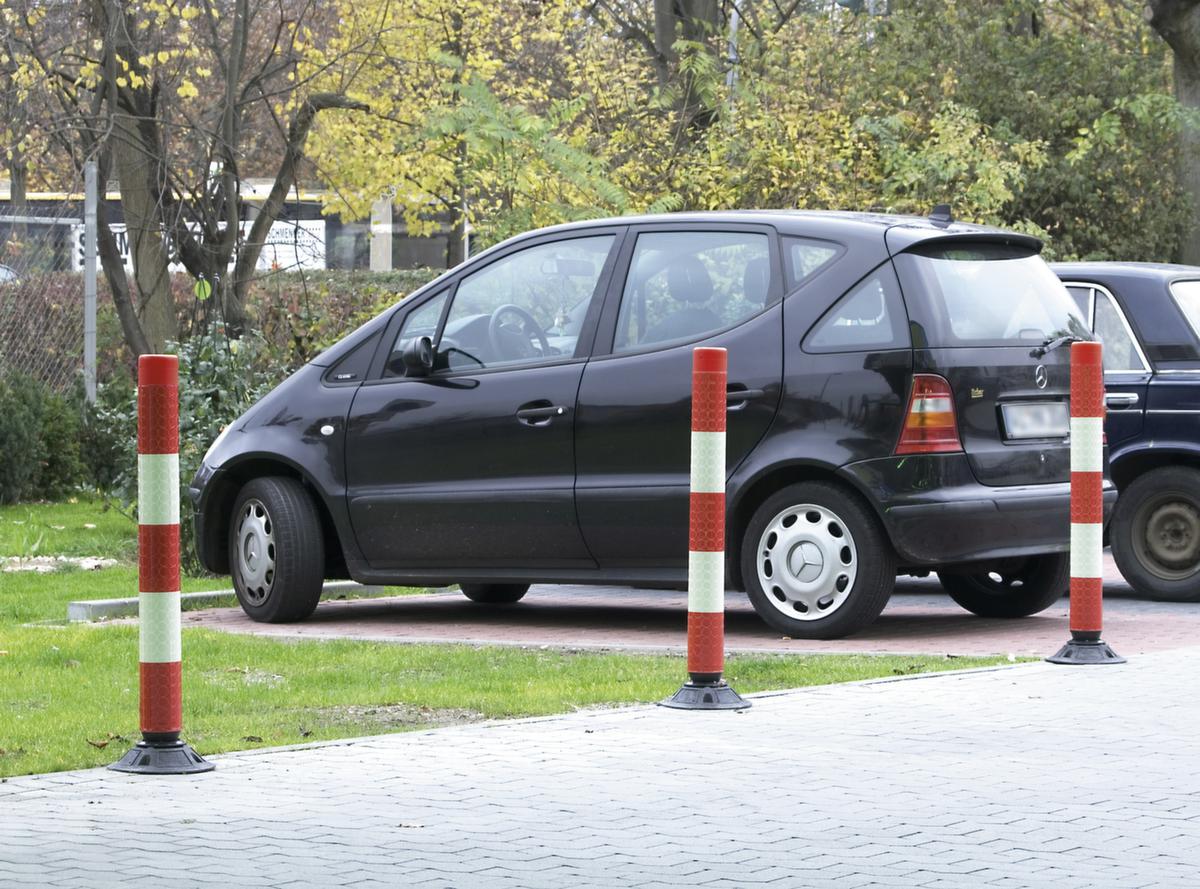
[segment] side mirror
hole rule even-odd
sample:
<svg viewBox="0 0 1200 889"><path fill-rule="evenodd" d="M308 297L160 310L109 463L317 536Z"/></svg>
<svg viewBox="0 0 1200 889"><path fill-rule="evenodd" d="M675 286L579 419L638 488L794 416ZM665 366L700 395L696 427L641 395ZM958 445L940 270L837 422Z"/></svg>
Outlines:
<svg viewBox="0 0 1200 889"><path fill-rule="evenodd" d="M406 344L402 352L402 360L407 376L419 377L428 375L434 368L434 349L431 338L427 336L419 336L412 339Z"/></svg>

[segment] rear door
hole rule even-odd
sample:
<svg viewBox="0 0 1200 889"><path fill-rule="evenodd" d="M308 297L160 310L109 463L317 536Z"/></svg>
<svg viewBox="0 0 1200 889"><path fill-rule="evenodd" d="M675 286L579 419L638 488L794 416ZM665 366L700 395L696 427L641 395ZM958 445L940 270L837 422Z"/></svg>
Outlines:
<svg viewBox="0 0 1200 889"><path fill-rule="evenodd" d="M1088 319L1090 327L1103 344L1104 371L1107 413L1105 427L1108 443L1113 446L1142 434L1151 373L1148 360L1128 321L1117 293L1100 284L1087 282L1067 282L1068 290Z"/></svg>
<svg viewBox="0 0 1200 889"><path fill-rule="evenodd" d="M779 403L782 374L781 263L773 228L745 225L675 226L631 229L598 330L595 354L584 369L576 421L576 504L586 544L602 569L627 570L646 580L657 570L677 572L686 566L690 451L690 397L692 350L699 345L728 348L727 468L733 470L765 434Z"/></svg>
<svg viewBox="0 0 1200 889"><path fill-rule="evenodd" d="M1070 479L1069 417L1070 349L1063 337L1091 337L1087 321L1058 279L1031 247L998 240L949 238L922 242L894 258L912 324L914 371L940 374L950 382L954 393L962 443L975 477L981 484L1001 486L1064 482Z"/></svg>

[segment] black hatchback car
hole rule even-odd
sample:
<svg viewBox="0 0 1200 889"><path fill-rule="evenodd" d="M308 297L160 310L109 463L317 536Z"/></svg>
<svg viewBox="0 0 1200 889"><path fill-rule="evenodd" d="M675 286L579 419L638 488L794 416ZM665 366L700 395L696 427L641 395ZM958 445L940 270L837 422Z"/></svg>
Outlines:
<svg viewBox="0 0 1200 889"><path fill-rule="evenodd" d="M614 219L554 227L510 239L448 272L357 330L281 384L221 434L192 483L199 553L209 571L232 574L243 609L258 621L298 621L313 612L327 576L390 584L456 583L478 603L515 603L533 581L681 587L687 572L691 352L700 343L728 351L728 584L747 591L760 616L778 632L803 639L840 637L872 623L889 599L897 572L936 573L954 600L979 615L1024 616L1047 607L1067 589L1068 507L1068 341L1089 336L1085 317L1041 258L1034 238L933 218L814 212L723 212Z"/></svg>
<svg viewBox="0 0 1200 889"><path fill-rule="evenodd" d="M1173 601L1200 601L1200 268L1178 265L1100 262L1055 264L1054 268L1104 344L1107 415L1106 426L1113 479L1121 493L1108 532L1113 555L1124 577L1137 591L1154 598Z"/></svg>

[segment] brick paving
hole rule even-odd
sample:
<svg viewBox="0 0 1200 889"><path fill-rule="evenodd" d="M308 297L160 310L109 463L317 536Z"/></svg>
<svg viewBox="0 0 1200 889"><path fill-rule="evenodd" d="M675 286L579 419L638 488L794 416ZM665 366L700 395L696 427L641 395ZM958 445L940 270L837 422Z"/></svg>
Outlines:
<svg viewBox="0 0 1200 889"><path fill-rule="evenodd" d="M202 626L234 632L305 638L351 638L401 642L453 642L681 651L685 648L686 593L578 586L534 586L519 605L502 607L477 605L456 592L402 598L323 602L310 620L294 625L255 624L238 608L185 613L184 626ZM727 595L727 649L731 651L915 653L970 655L1006 654L1043 656L1053 653L1069 636L1067 599L1035 617L1019 620L983 619L965 612L942 593L935 579L902 578L888 607L875 625L851 638L828 642L782 639L758 619L744 594ZM1106 555L1105 637L1122 656L1176 649L1200 643L1200 605L1175 605L1138 601Z"/></svg>
<svg viewBox="0 0 1200 889"><path fill-rule="evenodd" d="M1200 648L1136 657L1125 666L1059 667L1038 663L993 670L808 689L757 697L747 713L689 713L650 707L580 713L556 718L465 726L340 743L215 757L218 770L203 776L148 778L96 770L12 779L0 784L0 887L220 886L491 887L866 887L1175 887L1195 885L1200 862L1200 708L1192 691L1200 682Z"/></svg>

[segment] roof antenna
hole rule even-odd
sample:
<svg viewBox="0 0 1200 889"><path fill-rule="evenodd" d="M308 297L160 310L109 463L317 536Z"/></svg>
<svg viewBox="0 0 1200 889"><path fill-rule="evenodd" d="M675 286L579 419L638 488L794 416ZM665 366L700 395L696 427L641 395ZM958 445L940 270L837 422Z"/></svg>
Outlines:
<svg viewBox="0 0 1200 889"><path fill-rule="evenodd" d="M952 212L950 204L938 204L934 206L929 218L932 222L939 225L947 225L953 222Z"/></svg>

